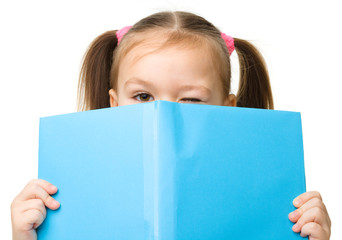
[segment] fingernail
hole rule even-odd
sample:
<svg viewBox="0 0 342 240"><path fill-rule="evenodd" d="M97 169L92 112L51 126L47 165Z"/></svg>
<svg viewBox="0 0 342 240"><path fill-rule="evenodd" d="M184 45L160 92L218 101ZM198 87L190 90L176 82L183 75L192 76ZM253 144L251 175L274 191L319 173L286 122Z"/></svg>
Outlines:
<svg viewBox="0 0 342 240"><path fill-rule="evenodd" d="M54 198L52 202L55 207L58 207L59 206L59 202L56 200Z"/></svg>
<svg viewBox="0 0 342 240"><path fill-rule="evenodd" d="M299 226L300 225L296 224L292 227L293 231L295 231L295 232L299 231Z"/></svg>
<svg viewBox="0 0 342 240"><path fill-rule="evenodd" d="M290 218L295 219L299 216L299 213L296 211L294 211L290 213Z"/></svg>
<svg viewBox="0 0 342 240"><path fill-rule="evenodd" d="M295 199L293 203L295 206L298 206L303 202L299 199Z"/></svg>
<svg viewBox="0 0 342 240"><path fill-rule="evenodd" d="M57 187L53 185L52 184L50 188L51 190L52 191L57 191Z"/></svg>

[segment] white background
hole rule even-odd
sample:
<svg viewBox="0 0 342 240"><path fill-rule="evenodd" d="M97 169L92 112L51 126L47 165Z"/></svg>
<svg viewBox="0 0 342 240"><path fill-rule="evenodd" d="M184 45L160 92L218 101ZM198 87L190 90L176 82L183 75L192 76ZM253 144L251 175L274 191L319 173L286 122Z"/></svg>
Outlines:
<svg viewBox="0 0 342 240"><path fill-rule="evenodd" d="M269 68L276 109L281 110L297 111L302 113L307 189L320 191L327 206L333 224L331 240L342 239L341 175L342 147L341 87L342 43L341 28L342 16L339 1L256 1L180 0L174 1L160 0L146 2L137 0L113 1L38 1L9 1L0 3L0 94L1 114L0 135L1 139L0 152L0 219L1 239L11 239L10 204L13 199L30 179L37 177L38 155L38 135L39 117L72 112L76 111L76 89L81 60L88 45L95 37L107 30L119 29L124 26L133 24L143 17L161 10L184 10L199 14L214 24L222 31L232 36L250 40L260 49L264 56ZM233 89L236 89L237 80L233 79ZM232 55L233 65L236 61L236 55Z"/></svg>

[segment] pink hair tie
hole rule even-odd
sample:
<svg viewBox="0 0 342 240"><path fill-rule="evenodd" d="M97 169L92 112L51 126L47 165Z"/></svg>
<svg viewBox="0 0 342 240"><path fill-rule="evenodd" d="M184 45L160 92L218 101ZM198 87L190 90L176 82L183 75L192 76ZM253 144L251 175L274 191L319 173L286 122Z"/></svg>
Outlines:
<svg viewBox="0 0 342 240"><path fill-rule="evenodd" d="M230 36L226 35L226 34L221 32L221 36L225 42L228 49L229 55L231 55L235 48L234 45L234 39Z"/></svg>
<svg viewBox="0 0 342 240"><path fill-rule="evenodd" d="M117 45L118 44L119 44L122 38L129 30L132 26L127 26L117 31L116 34L118 41Z"/></svg>

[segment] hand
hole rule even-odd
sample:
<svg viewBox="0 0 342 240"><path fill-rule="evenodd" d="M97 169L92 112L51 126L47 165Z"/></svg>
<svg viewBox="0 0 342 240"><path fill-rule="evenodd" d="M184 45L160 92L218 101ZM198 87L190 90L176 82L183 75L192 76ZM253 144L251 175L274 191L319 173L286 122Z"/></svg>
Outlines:
<svg viewBox="0 0 342 240"><path fill-rule="evenodd" d="M46 210L45 206L52 210L58 209L60 205L57 201L49 195L57 193L57 187L48 182L44 180L38 179L34 179L29 182L24 188L21 193L16 196L11 205L12 231L13 240L36 240L37 238L36 229L41 225L44 220L46 216Z"/></svg>
<svg viewBox="0 0 342 240"><path fill-rule="evenodd" d="M329 240L331 232L331 222L325 206L322 200L320 193L315 191L307 192L300 195L294 199L293 204L297 209L289 214L289 218L291 221L296 223L292 228L294 232L300 232L300 235L303 237L309 236L309 240Z"/></svg>

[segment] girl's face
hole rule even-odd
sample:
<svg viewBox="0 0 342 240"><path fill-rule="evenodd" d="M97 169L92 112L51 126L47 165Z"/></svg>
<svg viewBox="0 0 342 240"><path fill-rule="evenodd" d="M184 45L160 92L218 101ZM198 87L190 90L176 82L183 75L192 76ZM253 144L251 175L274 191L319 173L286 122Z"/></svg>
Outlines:
<svg viewBox="0 0 342 240"><path fill-rule="evenodd" d="M162 100L183 103L191 103L217 105L236 106L235 95L224 96L222 84L216 71L210 56L206 51L197 49L182 49L174 47L148 53L154 49L149 49L136 47L125 56L120 63L117 86L116 90L113 89L109 90L111 107L140 103L158 100Z"/></svg>

